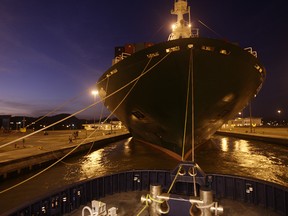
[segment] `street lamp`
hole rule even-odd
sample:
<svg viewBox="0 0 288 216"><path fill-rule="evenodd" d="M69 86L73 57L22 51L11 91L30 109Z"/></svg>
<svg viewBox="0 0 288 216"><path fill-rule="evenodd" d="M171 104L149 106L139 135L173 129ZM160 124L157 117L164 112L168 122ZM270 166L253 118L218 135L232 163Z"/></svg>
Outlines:
<svg viewBox="0 0 288 216"><path fill-rule="evenodd" d="M277 113L280 114L281 114L281 110L277 110Z"/></svg>
<svg viewBox="0 0 288 216"><path fill-rule="evenodd" d="M277 112L279 116L279 126L281 122L281 118L280 117L282 112L279 108L277 111Z"/></svg>
<svg viewBox="0 0 288 216"><path fill-rule="evenodd" d="M243 113L242 112L238 112L239 117L238 118L240 121L239 120L240 126L244 126L245 125L243 117Z"/></svg>
<svg viewBox="0 0 288 216"><path fill-rule="evenodd" d="M96 90L92 90L91 93L93 95L94 99L94 104L96 101L96 96L97 96L99 92ZM95 109L94 116L94 130L95 128L95 121L96 115L96 111Z"/></svg>
<svg viewBox="0 0 288 216"><path fill-rule="evenodd" d="M97 94L98 96L98 91L96 90L92 90L91 93L94 97L94 103L96 99Z"/></svg>

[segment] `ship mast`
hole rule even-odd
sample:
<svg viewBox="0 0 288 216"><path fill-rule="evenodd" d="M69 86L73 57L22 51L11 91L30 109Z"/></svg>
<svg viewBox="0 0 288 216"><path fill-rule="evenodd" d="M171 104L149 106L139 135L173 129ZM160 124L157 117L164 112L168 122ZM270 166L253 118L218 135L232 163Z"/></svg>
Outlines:
<svg viewBox="0 0 288 216"><path fill-rule="evenodd" d="M168 40L173 40L181 38L199 37L198 36L198 29L192 28L191 22L190 19L190 6L188 6L187 0L175 0L174 5L174 9L170 11L172 15L176 15L177 17L177 21L172 26L172 32L169 36ZM184 14L185 15L188 14L188 20L189 21L185 20Z"/></svg>

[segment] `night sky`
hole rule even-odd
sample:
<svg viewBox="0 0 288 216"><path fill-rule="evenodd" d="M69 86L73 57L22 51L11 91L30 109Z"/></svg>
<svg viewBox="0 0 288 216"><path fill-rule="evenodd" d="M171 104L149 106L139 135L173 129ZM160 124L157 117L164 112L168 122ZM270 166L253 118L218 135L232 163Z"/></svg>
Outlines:
<svg viewBox="0 0 288 216"><path fill-rule="evenodd" d="M114 47L123 45L127 43L152 42L156 43L167 40L170 31L170 27L176 17L170 14L174 0L114 0L110 1L86 0L0 0L0 115L5 114L36 117L47 113L61 106L54 114L61 113L73 113L84 108L94 101L91 91L101 74L110 67L114 53ZM267 70L267 78L259 95L252 102L252 112L254 116L263 117L276 117L278 108L282 110L282 117L288 118L288 29L288 12L286 0L265 1L237 0L190 0L192 23L199 28L202 36L222 38L232 42L236 42L243 47L251 47L258 52L258 57ZM95 112L99 115L101 106L96 107L82 113L78 117L91 118ZM210 31L197 21L200 20L215 31L217 35Z"/></svg>

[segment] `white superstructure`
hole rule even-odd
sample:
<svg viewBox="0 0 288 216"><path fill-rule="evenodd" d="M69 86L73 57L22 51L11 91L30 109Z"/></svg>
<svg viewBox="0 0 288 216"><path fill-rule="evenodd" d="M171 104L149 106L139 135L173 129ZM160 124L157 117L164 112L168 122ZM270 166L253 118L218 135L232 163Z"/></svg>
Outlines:
<svg viewBox="0 0 288 216"><path fill-rule="evenodd" d="M171 14L176 15L177 15L177 22L172 25L172 32L169 36L168 40L173 40L181 38L199 37L198 36L198 29L194 28L192 28L192 25L190 19L190 6L188 6L187 0L175 0L174 4L174 8L175 9L171 10ZM186 13L188 16L188 20L189 21L185 20L185 17Z"/></svg>

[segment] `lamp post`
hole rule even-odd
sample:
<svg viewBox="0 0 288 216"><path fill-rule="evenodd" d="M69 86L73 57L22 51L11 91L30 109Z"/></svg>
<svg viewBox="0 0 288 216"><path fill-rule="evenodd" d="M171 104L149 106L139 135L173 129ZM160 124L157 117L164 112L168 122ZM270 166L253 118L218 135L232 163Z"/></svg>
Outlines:
<svg viewBox="0 0 288 216"><path fill-rule="evenodd" d="M282 111L279 109L278 108L277 112L279 116L278 117L279 121L278 125L280 125L281 121L281 115Z"/></svg>
<svg viewBox="0 0 288 216"><path fill-rule="evenodd" d="M242 112L238 112L239 117L238 118L239 119L239 123L238 123L240 126L244 126L244 119L243 119L243 113ZM239 123L240 123L240 124Z"/></svg>
<svg viewBox="0 0 288 216"><path fill-rule="evenodd" d="M93 103L97 102L96 101L96 96L98 95L98 91L96 90L92 90L91 93L92 94L94 98L94 102ZM94 130L95 128L95 121L96 115L96 111L95 109L94 116L94 120L93 125L94 123Z"/></svg>
<svg viewBox="0 0 288 216"><path fill-rule="evenodd" d="M250 122L250 133L252 133L252 113L251 100L249 104L249 108Z"/></svg>
<svg viewBox="0 0 288 216"><path fill-rule="evenodd" d="M94 103L96 99L97 94L98 96L98 91L96 90L92 90L91 93L94 97Z"/></svg>

